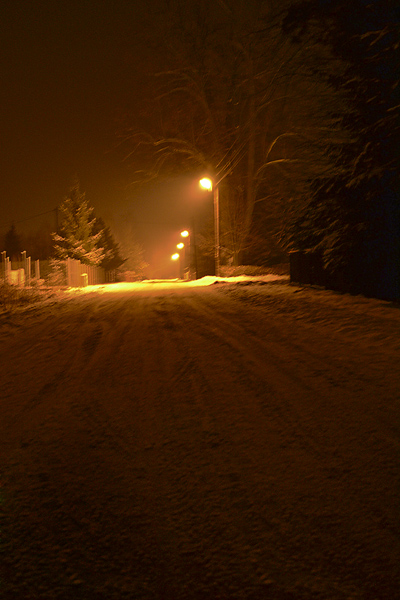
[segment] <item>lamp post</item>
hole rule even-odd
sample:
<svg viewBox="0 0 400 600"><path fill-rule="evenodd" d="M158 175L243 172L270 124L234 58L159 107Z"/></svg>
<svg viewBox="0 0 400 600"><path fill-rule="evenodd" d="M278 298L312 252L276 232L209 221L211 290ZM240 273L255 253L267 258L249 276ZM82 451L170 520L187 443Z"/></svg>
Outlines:
<svg viewBox="0 0 400 600"><path fill-rule="evenodd" d="M185 249L184 254L184 270L185 278L192 279L193 272L195 280L197 277L197 264L196 251L194 237L194 226L193 231L185 230L180 232L181 237L185 239L185 243L184 245ZM177 247L179 248L179 244Z"/></svg>
<svg viewBox="0 0 400 600"><path fill-rule="evenodd" d="M178 252L171 255L171 260L176 261L178 264L178 278L180 278L180 254Z"/></svg>
<svg viewBox="0 0 400 600"><path fill-rule="evenodd" d="M178 251L182 252L182 255L179 262L180 262L180 277L185 280L186 255L186 248L184 243L182 242L181 242L176 245Z"/></svg>
<svg viewBox="0 0 400 600"><path fill-rule="evenodd" d="M214 252L215 270L215 274L218 278L220 275L220 257L219 224L219 189L217 184L213 184L213 181L207 177L203 177L199 182L200 186L204 189L208 191L213 191L214 203Z"/></svg>

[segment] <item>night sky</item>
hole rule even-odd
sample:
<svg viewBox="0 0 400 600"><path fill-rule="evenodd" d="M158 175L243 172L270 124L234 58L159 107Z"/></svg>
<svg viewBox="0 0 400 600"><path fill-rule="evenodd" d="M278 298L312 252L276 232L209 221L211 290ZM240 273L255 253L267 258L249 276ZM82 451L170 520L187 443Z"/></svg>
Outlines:
<svg viewBox="0 0 400 600"><path fill-rule="evenodd" d="M151 55L151 9L148 1L99 1L53 0L29 1L7 0L2 2L0 41L1 54L0 169L1 237L13 222L20 231L37 229L44 219L52 221L54 208L63 200L76 176L96 213L112 225L123 219L131 219L139 240L144 245L148 262L168 254L176 232L187 226L191 211L187 201L188 181L159 186L155 190L138 192L129 185L132 175L117 144L116 132L124 115L133 110L140 97L143 78L158 58Z"/></svg>

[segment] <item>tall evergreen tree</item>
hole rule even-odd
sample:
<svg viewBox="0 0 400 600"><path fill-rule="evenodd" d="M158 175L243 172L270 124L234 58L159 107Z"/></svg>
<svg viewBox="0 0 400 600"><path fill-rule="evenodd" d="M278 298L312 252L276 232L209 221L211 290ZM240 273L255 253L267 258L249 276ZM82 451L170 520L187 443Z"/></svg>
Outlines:
<svg viewBox="0 0 400 600"><path fill-rule="evenodd" d="M110 271L115 270L122 266L126 261L126 259L122 258L119 244L115 240L110 228L105 223L101 217L97 217L94 226L94 233L101 233L99 244L104 250L104 256L100 264L105 270Z"/></svg>
<svg viewBox="0 0 400 600"><path fill-rule="evenodd" d="M52 234L54 245L54 249L55 257L62 260L69 258L80 260L84 264L95 266L100 265L105 256L104 248L99 245L103 234L103 230L95 230L95 224L96 220L93 214L93 207L91 207L85 197L85 193L81 192L79 182L75 182L68 195L61 204L60 209L62 216L61 226L59 231Z"/></svg>
<svg viewBox="0 0 400 600"><path fill-rule="evenodd" d="M16 259L21 252L22 248L20 238L17 233L16 228L14 224L12 225L5 235L4 244L4 248L8 256L14 259Z"/></svg>

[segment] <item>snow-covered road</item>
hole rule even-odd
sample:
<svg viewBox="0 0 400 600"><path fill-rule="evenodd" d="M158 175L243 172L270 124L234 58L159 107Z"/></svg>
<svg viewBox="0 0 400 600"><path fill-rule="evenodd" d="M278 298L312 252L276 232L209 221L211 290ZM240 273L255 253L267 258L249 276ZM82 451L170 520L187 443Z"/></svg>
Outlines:
<svg viewBox="0 0 400 600"><path fill-rule="evenodd" d="M256 281L247 279L194 286L163 283L88 288L0 317L0 431L2 543L5 569L0 587L0 599L269 600L394 600L400 597L400 310L390 303L290 285L283 279L269 277Z"/></svg>

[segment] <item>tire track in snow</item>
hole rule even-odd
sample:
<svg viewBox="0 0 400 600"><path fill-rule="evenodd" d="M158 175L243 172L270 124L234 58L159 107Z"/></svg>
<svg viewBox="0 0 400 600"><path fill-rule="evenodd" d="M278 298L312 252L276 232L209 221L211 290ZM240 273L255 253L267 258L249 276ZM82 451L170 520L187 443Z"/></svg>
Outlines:
<svg viewBox="0 0 400 600"><path fill-rule="evenodd" d="M313 380L313 357L305 358L299 374L299 349L290 347L290 333L286 337L279 328L279 310L272 325L259 327L259 310L244 315L240 303L225 299L215 290L168 295L134 295L111 300L93 297L93 307L87 299L68 321L76 338L70 352L61 355L72 361L57 390L68 409L59 441L55 432L49 442L37 447L41 468L47 467L43 449L55 454L68 485L58 493L79 497L79 480L97 519L108 519L107 535L114 531L114 543L125 541L118 560L143 582L142 593L131 597L180 599L214 597L256 598L315 597L343 600L352 597L362 598L372 547L377 538L379 511L374 513L369 489L350 490L353 473L363 473L360 463L347 475L340 471L345 448L352 452L347 462L356 457L356 443L344 444L336 461L339 472L329 472L329 461L335 462L332 444L317 427L327 409L318 396L318 385L330 392L336 414L341 401L341 389L329 382L323 372L331 369L320 356L321 376ZM113 582L120 566L109 549L107 577ZM353 568L347 565L367 539L366 567L356 558ZM50 407L61 399L50 388L44 392ZM86 549L85 560L92 559L92 553L83 532L79 539ZM77 506L71 508L71 524L81 509ZM130 527L127 541L117 527ZM367 534L365 511L371 521L371 531ZM383 558L389 555L380 541ZM341 419L336 415L336 433ZM393 541L394 534L381 538ZM387 517L388 526L395 521Z"/></svg>
<svg viewBox="0 0 400 600"><path fill-rule="evenodd" d="M311 405L314 414L323 408L326 412L326 419L329 419L329 408L326 398L322 404L319 397L321 393L318 381L315 387L311 387L309 378L304 382L297 376L293 377L292 373L281 367L281 357L276 355L276 349L270 340L266 343L248 335L240 326L235 327L230 320L219 314L214 307L208 313L214 317L210 330L209 322L196 315L196 320L186 326L193 336L197 333L195 323L202 323L197 332L208 342L217 341L223 352L230 356L230 361L237 364L238 371L244 367L248 369L250 386L257 390L261 381L265 382L269 397L276 398L272 405L275 414L279 414L282 427L286 429L290 426L293 440L299 440L304 447L313 453L318 461L325 463L325 468L335 476L346 473L348 442L342 445L337 438L326 439L326 429L317 430L309 426L310 417L307 411ZM325 390L328 386L327 395L330 401L339 393L336 388L329 389L330 383L325 381ZM352 398L344 387L345 395L343 399L341 391L338 397L341 402L351 402ZM355 442L364 446L367 451L369 444L368 438L364 442L359 434ZM296 386L296 393L289 390L288 381L292 381ZM359 426L358 420L354 418L353 410L353 433ZM284 388L279 384L282 380L282 370L284 377ZM345 423L346 436L349 432L349 425ZM289 357L289 364L294 364L293 356ZM391 442L398 448L398 439ZM185 314L181 306L180 319ZM203 312L206 310L203 304L200 308ZM267 401L267 405L271 410L271 402ZM299 407L300 396L304 397ZM249 356L253 357L249 364ZM271 361L274 366L271 371ZM274 382L271 386L271 377ZM285 355L287 360L286 348Z"/></svg>
<svg viewBox="0 0 400 600"><path fill-rule="evenodd" d="M248 339L247 332L242 326L236 327L212 306L212 310L204 305L204 296L199 304L197 296L183 299L175 299L175 304L170 306L170 312L164 309L162 314L168 322L168 331L182 332L177 338L180 346L186 347L185 354L190 355L191 348L196 359L195 371L191 373L194 384L192 397L200 415L205 412L208 416L208 428L217 432L220 439L221 421L213 419L212 401L227 401L222 398L221 387L216 386L216 375L210 375L214 360L207 360L201 354L200 349L209 348L207 359L215 359L216 348L225 357L221 365L227 367L228 378L232 379L230 386L235 386L235 367L241 375L244 368L254 381L261 379L268 382L271 375L271 342L267 348L268 375L264 373L265 361L259 356L265 356L265 352L260 354L260 341L257 337ZM336 448L327 448L322 434L306 427L307 421L299 410L294 415L293 406L293 392L288 393L287 380L303 383L301 376L292 376L292 372L281 368L281 357L277 356L275 347L272 353L274 365L272 376L276 382L282 379L282 370L285 380L284 385L271 388L276 398L280 398L280 404L275 403L272 416L275 420L277 407L282 428L286 430L290 426L291 436L306 452L314 455L314 467L318 472L321 467L321 458L324 458L323 470L329 473L343 484L346 479L350 480L343 471L340 457L335 458ZM230 453L237 458L233 462L237 465L241 463L256 468L250 452L246 452L246 448L240 445L230 444ZM307 391L306 402L310 396L320 393L306 381L302 389ZM375 522L381 515L376 510L374 504L369 503L368 509ZM220 363L215 365L217 374L229 388L229 381L223 377ZM355 502L359 506L361 513L365 510L365 499L358 498ZM184 311L186 302L193 303L194 315ZM245 498L243 488L237 488L238 495ZM336 501L340 504L340 496L336 491ZM246 474L245 481L251 480L251 475ZM326 521L333 520L327 514ZM182 335L183 331L189 332L189 335ZM338 486L334 480L333 490ZM261 349L266 349L262 340ZM331 462L336 463L335 467L331 468ZM240 359L236 359L239 348ZM204 312L209 313L204 319ZM333 507L333 515L337 511ZM250 485L253 490L256 486ZM179 308L175 310L178 302ZM205 388L207 393L202 393Z"/></svg>
<svg viewBox="0 0 400 600"><path fill-rule="evenodd" d="M185 489L184 500L180 498L181 483L192 479L192 468L188 465L177 464L176 452L181 456L184 451L186 462L200 442L205 451L211 447L214 451L222 444L227 444L218 434L216 427L212 427L209 414L204 404L204 395L209 393L208 380L199 374L192 375L196 365L182 343L185 333L176 321L172 304L166 307L164 301L160 307L156 302L144 306L142 319L151 322L151 332L141 328L140 333L146 337L147 343L144 362L141 366L141 381L137 383L136 401L142 404L142 413L135 412L142 419L140 423L147 432L149 438L144 449L134 443L122 428L118 431L112 426L108 432L108 440L117 451L123 452L126 461L140 462L135 468L152 475L145 478L145 494L148 499L147 504L153 507L153 520L150 538L157 556L157 563L166 565L157 575L160 590L169 580L168 572L172 562L166 562L165 549L169 546L173 556L174 569L179 569L181 552L171 547L170 532L164 521L169 515L188 510L187 502L192 503L191 496L195 492ZM100 432L107 428L107 397L99 402L91 403L89 412L86 408L83 418ZM232 472L233 479L228 477L224 485L230 491L227 497L231 499L239 493L243 507L247 495ZM179 534L189 555L192 551L184 533L180 530ZM201 468L207 471L210 467L208 458ZM176 385L187 381L183 391L178 386L174 392ZM188 425L194 439L188 441ZM158 369L154 379L153 367Z"/></svg>
<svg viewBox="0 0 400 600"><path fill-rule="evenodd" d="M274 367L276 376L269 383L275 393L283 394L289 400L293 395L287 386L279 386L279 381L290 381L300 390L311 394L320 404L320 398L325 396L327 402L339 398L344 413L351 409L353 402L359 403L364 391L375 394L379 397L379 383L373 388L375 382L370 380L365 381L362 374L348 371L344 357L339 360L329 352L325 356L322 352L313 351L313 347L306 343L302 345L293 341L293 336L285 335L281 332L287 330L287 324L278 320L271 324L266 323L263 312L256 309L247 309L239 325L227 315L226 305L223 312L218 311L218 304L207 306L203 303L201 309L209 318L215 317L211 332L207 335L218 335L224 343L230 339L232 347L236 349L239 357L239 366L252 358L255 372L261 379L265 379L263 370ZM399 442L399 430L394 428L393 420L385 419L383 414L379 415L379 406L372 404L374 419L378 418L386 428L386 434L396 446ZM241 302L229 300L232 304L232 314L240 314ZM357 404L349 416L354 417L354 410L360 410ZM363 410L369 410L370 406L359 406ZM259 325L258 329L254 328L255 322ZM352 401L346 403L346 396ZM302 417L297 413L296 420ZM354 379L362 384L354 383ZM292 409L296 408L292 401ZM382 400L379 404L384 407Z"/></svg>
<svg viewBox="0 0 400 600"><path fill-rule="evenodd" d="M70 300L66 307L61 303L59 312L52 314L46 321L39 316L39 322L36 322L33 315L27 326L16 335L12 345L7 345L7 364L12 364L15 369L6 371L3 378L4 398L9 387L12 392L12 400L19 408L10 410L10 418L4 410L2 419L6 431L20 429L22 440L24 429L31 428L33 422L40 422L44 416L43 406L48 406L48 416L55 415L59 403L68 403L71 396L80 396L80 385L87 387L87 375L91 372L97 349L103 347L112 352L112 336L115 331L118 338L114 345L114 349L118 346L120 338L124 336L124 329L119 327L119 319L123 318L118 309L118 303L114 306L112 323L109 322L109 311L107 306L107 319L101 319L103 302L93 298ZM6 432L2 439L4 444L7 437Z"/></svg>
<svg viewBox="0 0 400 600"><path fill-rule="evenodd" d="M315 440L308 431L304 431L305 424L301 414L296 407L298 396L305 394L311 401L311 396L315 394L315 388L290 367L286 367L285 363L294 364L286 354L287 349L280 346L282 341L279 336L270 338L266 341L260 337L260 332L255 334L241 323L238 324L226 317L226 312L220 313L214 304L211 308L203 303L200 308L198 304L194 307L202 314L203 319L196 314L196 322L201 323L201 327L196 330L192 328L192 334L196 334L213 343L229 355L229 361L236 366L237 373L246 371L246 382L250 389L264 397L264 402L260 399L267 410L269 405L274 412L274 417L279 415L282 424L285 428L290 424L293 437L302 437L304 445L320 459L323 453L323 440L317 436ZM276 350L282 350L279 355ZM277 401L280 397L284 401Z"/></svg>
<svg viewBox="0 0 400 600"><path fill-rule="evenodd" d="M290 427L292 439L314 455L319 467L323 466L329 477L338 478L351 485L353 470L347 457L353 455L356 448L364 465L366 473L364 477L366 485L372 490L371 497L363 499L363 510L367 506L373 518L383 524L390 522L390 516L385 514L379 498L374 493L374 480L379 478L379 464L371 463L367 457L371 455L371 439L368 435L371 430L374 434L376 427L367 425L365 438L357 431L364 420L358 412L357 402L353 407L354 389L347 389L347 382L334 375L335 384L332 385L330 374L333 367L318 356L319 363L324 366L321 376L311 386L312 378L304 370L310 367L309 362L315 358L313 354L308 356L308 361L300 361L301 369L296 373L285 367L285 359L292 367L296 362L298 347L291 348L287 338L282 338L278 329L269 328L270 337L264 339L260 329L256 334L249 324L248 316L238 324L227 317L227 306L223 305L224 311L220 312L214 297L210 297L210 303L199 304L194 296L186 300L201 313L213 318L212 322L197 316L191 327L192 334L196 331L194 323L203 323L197 333L205 339L216 341L225 352L231 351L231 361L251 373L248 381L255 391L261 382L266 383L268 411L272 408L272 418L278 416L285 431ZM392 466L387 464L387 453L381 456L381 467L386 473L389 467L395 477L396 469L396 456L400 456L400 441L391 428L385 427L385 445L389 442L393 449ZM343 437L339 438L337 424L330 428L329 403L334 401L336 405L333 413L336 417L338 413L337 405L342 406L344 414L341 418L344 432ZM327 440L327 428L316 429L314 415L318 415L320 425L323 410L326 414L326 424L337 436ZM389 525L388 530L399 540L400 535ZM307 411L310 405L313 409L310 416ZM240 314L236 307L231 314ZM376 459L379 446L374 449ZM253 317L260 315L255 311ZM292 382L292 389L287 385Z"/></svg>

